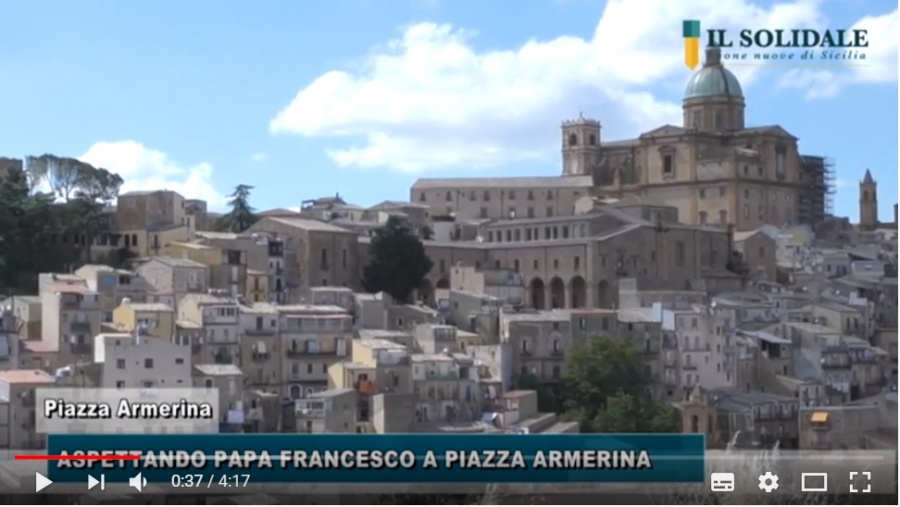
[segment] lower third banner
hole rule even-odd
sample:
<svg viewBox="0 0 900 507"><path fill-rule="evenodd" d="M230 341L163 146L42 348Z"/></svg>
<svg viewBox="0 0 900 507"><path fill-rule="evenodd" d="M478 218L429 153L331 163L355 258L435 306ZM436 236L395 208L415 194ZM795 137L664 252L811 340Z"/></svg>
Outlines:
<svg viewBox="0 0 900 507"><path fill-rule="evenodd" d="M173 484L188 476L190 481L244 480L254 483L562 483L618 482L684 483L704 481L705 438L701 435L671 434L564 434L542 435L492 434L465 435L455 434L392 434L384 435L332 434L202 434L76 435L48 436L48 453L58 459L48 465L49 478L56 482L84 482L89 473L104 473L106 481L126 483L139 472L147 481ZM238 473L245 479L233 479Z"/></svg>

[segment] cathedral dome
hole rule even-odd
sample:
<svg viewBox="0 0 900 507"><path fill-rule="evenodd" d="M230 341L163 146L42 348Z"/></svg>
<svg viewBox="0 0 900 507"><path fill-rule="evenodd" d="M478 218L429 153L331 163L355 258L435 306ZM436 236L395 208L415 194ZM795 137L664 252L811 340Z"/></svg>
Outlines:
<svg viewBox="0 0 900 507"><path fill-rule="evenodd" d="M692 76L687 85L684 96L685 101L693 99L712 97L726 97L743 98L742 88L736 76L723 66L721 62L721 54L719 48L708 48L706 52L706 61L703 67Z"/></svg>

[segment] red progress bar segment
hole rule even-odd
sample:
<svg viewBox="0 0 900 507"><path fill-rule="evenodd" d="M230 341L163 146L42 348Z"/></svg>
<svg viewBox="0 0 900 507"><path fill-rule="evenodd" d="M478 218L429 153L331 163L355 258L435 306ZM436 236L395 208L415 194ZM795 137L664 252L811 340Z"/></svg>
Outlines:
<svg viewBox="0 0 900 507"><path fill-rule="evenodd" d="M75 460L98 461L136 461L141 459L141 455L15 455L14 460L39 461L56 461Z"/></svg>

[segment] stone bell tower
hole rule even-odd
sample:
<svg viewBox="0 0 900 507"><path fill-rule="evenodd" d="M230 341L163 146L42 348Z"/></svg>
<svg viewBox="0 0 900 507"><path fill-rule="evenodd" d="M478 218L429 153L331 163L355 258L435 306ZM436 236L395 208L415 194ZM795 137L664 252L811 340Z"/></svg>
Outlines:
<svg viewBox="0 0 900 507"><path fill-rule="evenodd" d="M562 148L563 176L572 176L591 175L591 169L600 163L601 149L600 140L601 126L599 121L585 118L580 114L578 119L565 121L562 124Z"/></svg>
<svg viewBox="0 0 900 507"><path fill-rule="evenodd" d="M859 222L860 228L867 230L875 229L878 225L877 183L873 178L869 170L867 170L863 179L859 185Z"/></svg>

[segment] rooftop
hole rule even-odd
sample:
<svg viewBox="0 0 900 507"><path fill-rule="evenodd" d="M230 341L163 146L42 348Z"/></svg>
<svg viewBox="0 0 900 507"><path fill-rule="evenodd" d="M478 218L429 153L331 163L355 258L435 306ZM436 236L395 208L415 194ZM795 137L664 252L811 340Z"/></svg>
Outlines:
<svg viewBox="0 0 900 507"><path fill-rule="evenodd" d="M168 256L155 256L147 259L147 262L156 261L169 266L174 267L197 268L206 268L206 265L190 259L184 258L179 258Z"/></svg>
<svg viewBox="0 0 900 507"><path fill-rule="evenodd" d="M55 384L56 378L48 373L41 370L31 369L21 369L19 370L14 370L0 371L0 381L10 384Z"/></svg>
<svg viewBox="0 0 900 507"><path fill-rule="evenodd" d="M412 189L417 191L433 189L446 190L461 188L483 189L487 188L504 189L515 188L532 189L555 188L588 188L593 186L593 178L589 176L549 176L545 177L508 177L486 178L420 178L413 184Z"/></svg>
<svg viewBox="0 0 900 507"><path fill-rule="evenodd" d="M162 303L129 303L126 305L131 308L136 312L174 312L173 308L166 304Z"/></svg>
<svg viewBox="0 0 900 507"><path fill-rule="evenodd" d="M296 228L309 231L343 233L352 234L352 231L317 220L305 218L295 218L271 217L263 220L271 220L277 223Z"/></svg>
<svg viewBox="0 0 900 507"><path fill-rule="evenodd" d="M238 366L231 364L198 364L194 366L195 370L201 374L207 376L238 376L243 374Z"/></svg>

